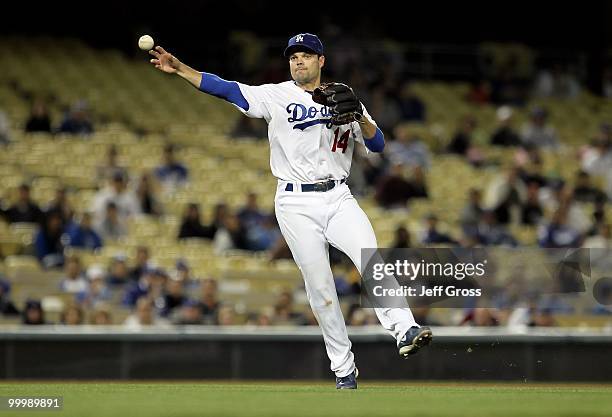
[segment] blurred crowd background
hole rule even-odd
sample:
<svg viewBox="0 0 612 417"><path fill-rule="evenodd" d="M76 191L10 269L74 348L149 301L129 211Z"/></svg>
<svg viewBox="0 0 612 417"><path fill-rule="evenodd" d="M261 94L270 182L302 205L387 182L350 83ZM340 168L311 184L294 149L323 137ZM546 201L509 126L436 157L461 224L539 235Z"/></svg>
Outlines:
<svg viewBox="0 0 612 417"><path fill-rule="evenodd" d="M548 15L548 6L536 7L520 34L521 23L495 31L494 21L481 22L482 36L468 14L443 15L444 33L424 30L418 14L432 18L432 9L417 10L405 19L406 29L375 16L371 23L353 14L350 25L325 16L294 29L285 21L275 28L251 28L240 19L234 28L195 28L194 16L182 16L170 25L136 23L128 12L117 13L117 30L106 38L84 24L53 26L39 18L24 29L13 22L0 32L1 63L0 86L0 309L4 324L121 324L133 330L149 325L315 325L296 266L280 233L273 212L274 179L269 172L265 122L243 117L228 104L204 95L150 67L146 54L134 49L139 34L149 33L172 53L198 69L250 84L282 82L289 78L287 63L280 55L288 37L301 29L318 33L326 48L325 80L345 82L353 88L385 134L387 146L381 155L369 155L357 147L348 184L373 223L381 247L497 246L515 248L595 248L609 250L612 246L612 44L605 12L612 10L607 2L596 2L592 12L561 13L561 23L588 18L597 20L589 30L569 36L557 21L544 36L536 23ZM529 302L504 303L496 308L482 308L472 302L463 309L447 310L419 308L414 311L420 324L492 326L612 326L611 310L596 303L576 304L562 295L551 297L531 288ZM371 311L359 308L359 274L345 255L332 248L330 260L348 324L357 326L377 323ZM266 17L265 6L253 2L255 16ZM597 266L604 275L612 265L603 258ZM113 2L99 20L120 9Z"/></svg>

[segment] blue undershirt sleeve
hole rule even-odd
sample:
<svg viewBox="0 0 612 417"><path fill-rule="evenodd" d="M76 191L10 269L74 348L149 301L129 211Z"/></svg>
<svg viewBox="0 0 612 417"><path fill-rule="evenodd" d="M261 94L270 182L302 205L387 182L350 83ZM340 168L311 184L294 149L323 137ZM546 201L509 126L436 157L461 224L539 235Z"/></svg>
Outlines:
<svg viewBox="0 0 612 417"><path fill-rule="evenodd" d="M223 99L240 107L247 112L249 108L249 104L243 95L237 82L228 81L221 78L214 74L203 72L199 88L198 90Z"/></svg>
<svg viewBox="0 0 612 417"><path fill-rule="evenodd" d="M364 142L366 147L371 151L377 153L382 152L385 146L384 136L381 130L377 126L375 135L372 138L368 139L364 137Z"/></svg>

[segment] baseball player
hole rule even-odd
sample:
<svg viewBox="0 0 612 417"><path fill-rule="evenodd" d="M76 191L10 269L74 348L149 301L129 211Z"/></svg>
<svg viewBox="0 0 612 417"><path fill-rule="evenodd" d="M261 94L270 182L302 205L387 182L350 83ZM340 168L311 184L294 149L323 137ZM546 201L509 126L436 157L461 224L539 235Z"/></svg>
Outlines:
<svg viewBox="0 0 612 417"><path fill-rule="evenodd" d="M225 80L213 74L195 71L159 46L150 51L153 56L151 62L159 70L182 77L201 91L226 100L247 116L266 119L271 152L270 161L272 174L278 179L275 201L275 211L281 231L303 276L310 305L321 329L332 370L336 376L336 388L341 389L357 389L357 371L329 262L328 245L331 244L348 255L362 273L361 248L377 248L376 238L368 218L359 206L346 183L356 142L365 145L369 152L381 152L385 145L383 134L349 86L339 83L321 84L321 71L325 63L323 45L316 35L303 33L291 37L283 54L288 60L292 80L276 84L253 86ZM415 353L430 342L432 335L430 328L418 326L409 308L376 308L375 312L382 325L396 340L400 355L407 356Z"/></svg>

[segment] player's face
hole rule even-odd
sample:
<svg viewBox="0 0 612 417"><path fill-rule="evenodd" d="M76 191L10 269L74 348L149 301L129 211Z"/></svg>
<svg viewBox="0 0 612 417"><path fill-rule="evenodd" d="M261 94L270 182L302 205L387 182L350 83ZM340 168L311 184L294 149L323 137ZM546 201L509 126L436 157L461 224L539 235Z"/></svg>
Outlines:
<svg viewBox="0 0 612 417"><path fill-rule="evenodd" d="M306 84L315 81L319 76L324 63L324 56L317 56L316 54L307 52L296 52L291 54L289 58L290 70L292 77L298 84Z"/></svg>

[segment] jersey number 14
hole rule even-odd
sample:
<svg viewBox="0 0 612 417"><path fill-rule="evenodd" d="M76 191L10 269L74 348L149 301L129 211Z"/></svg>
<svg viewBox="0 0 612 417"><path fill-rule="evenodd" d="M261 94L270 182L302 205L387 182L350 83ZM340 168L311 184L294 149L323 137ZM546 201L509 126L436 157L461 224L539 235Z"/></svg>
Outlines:
<svg viewBox="0 0 612 417"><path fill-rule="evenodd" d="M338 138L339 134L340 128L337 128L334 133L334 140L332 148L332 152L336 152L338 148L339 149L342 149L342 153L345 153L348 146L348 142L349 138L350 130L345 131L340 138Z"/></svg>

